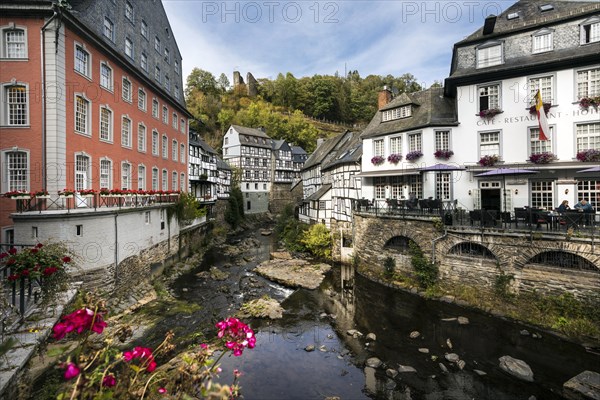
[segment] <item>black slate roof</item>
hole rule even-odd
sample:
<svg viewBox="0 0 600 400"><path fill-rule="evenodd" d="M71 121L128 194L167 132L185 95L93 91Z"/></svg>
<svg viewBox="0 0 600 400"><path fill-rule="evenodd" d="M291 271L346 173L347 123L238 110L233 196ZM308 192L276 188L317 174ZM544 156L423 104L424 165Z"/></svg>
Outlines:
<svg viewBox="0 0 600 400"><path fill-rule="evenodd" d="M444 89L437 87L414 93L405 93L393 100L382 109L391 109L409 104L414 104L412 107L412 115L409 117L382 122L382 112L378 111L361 135L362 139L380 136L392 133L409 131L430 126L453 126L458 125L455 99L444 96Z"/></svg>
<svg viewBox="0 0 600 400"><path fill-rule="evenodd" d="M318 200L332 188L332 184L324 184L315 192L309 196L305 199L305 202L312 201L316 201Z"/></svg>
<svg viewBox="0 0 600 400"><path fill-rule="evenodd" d="M330 153L338 144L343 138L347 138L348 131L337 136L328 139L320 145L315 150L304 164L303 171L317 165L322 164L326 158Z"/></svg>
<svg viewBox="0 0 600 400"><path fill-rule="evenodd" d="M350 132L351 138L343 143L341 143L339 147L332 152L333 156L323 163L321 167L322 171L333 168L342 164L349 164L358 163L362 156L362 140L359 132Z"/></svg>

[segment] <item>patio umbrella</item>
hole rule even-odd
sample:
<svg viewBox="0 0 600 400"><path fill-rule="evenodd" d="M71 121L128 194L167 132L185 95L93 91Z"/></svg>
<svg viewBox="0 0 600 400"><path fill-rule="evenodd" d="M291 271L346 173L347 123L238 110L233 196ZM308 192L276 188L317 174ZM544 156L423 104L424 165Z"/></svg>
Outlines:
<svg viewBox="0 0 600 400"><path fill-rule="evenodd" d="M600 174L600 166L596 166L594 167L589 168L582 170L576 172L578 173L590 173L599 172Z"/></svg>
<svg viewBox="0 0 600 400"><path fill-rule="evenodd" d="M462 166L456 165L452 165L446 164L438 163L429 167L419 168L419 171L427 172L430 171L436 171L440 172L449 171L454 171L465 170L466 168Z"/></svg>
<svg viewBox="0 0 600 400"><path fill-rule="evenodd" d="M504 211L506 212L506 194L505 185L506 187L505 179L507 175L512 176L519 175L534 174L538 173L538 171L526 169L518 168L499 168L492 170L488 171L475 175L477 177L497 177L502 176L503 182L503 187Z"/></svg>

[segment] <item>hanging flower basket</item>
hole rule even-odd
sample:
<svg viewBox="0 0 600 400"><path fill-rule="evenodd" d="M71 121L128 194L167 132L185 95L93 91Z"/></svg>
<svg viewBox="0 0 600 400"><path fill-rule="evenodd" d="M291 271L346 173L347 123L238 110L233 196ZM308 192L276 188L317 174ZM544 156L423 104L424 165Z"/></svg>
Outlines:
<svg viewBox="0 0 600 400"><path fill-rule="evenodd" d="M417 150L407 153L406 158L409 161L414 161L423 156L423 154L420 150Z"/></svg>
<svg viewBox="0 0 600 400"><path fill-rule="evenodd" d="M584 162L600 162L600 150L592 149L587 149L589 150L585 150L578 152L576 156L577 160Z"/></svg>
<svg viewBox="0 0 600 400"><path fill-rule="evenodd" d="M387 161L391 163L395 164L399 163L402 159L402 155L401 154L393 153L394 154L390 154L387 158Z"/></svg>
<svg viewBox="0 0 600 400"><path fill-rule="evenodd" d="M490 119L499 114L503 112L502 110L498 109L488 109L484 110L481 110L478 114L479 117L481 118Z"/></svg>
<svg viewBox="0 0 600 400"><path fill-rule="evenodd" d="M595 108L599 108L597 107L600 106L600 96L596 96L592 97L584 97L579 100L579 105L582 109L587 110L590 106Z"/></svg>
<svg viewBox="0 0 600 400"><path fill-rule="evenodd" d="M478 164L485 167L490 167L495 165L499 160L499 156L497 155L487 155L483 157L479 160Z"/></svg>
<svg viewBox="0 0 600 400"><path fill-rule="evenodd" d="M436 150L438 151L434 152L434 157L438 159L442 159L447 160L453 156L454 154L455 153L451 150Z"/></svg>
<svg viewBox="0 0 600 400"><path fill-rule="evenodd" d="M548 113L552 106L552 104L550 103L543 103L543 106L545 114L547 114ZM529 109L529 113L533 115L536 115L537 113L536 105L532 105Z"/></svg>
<svg viewBox="0 0 600 400"><path fill-rule="evenodd" d="M547 164L557 159L556 155L555 155L551 152L544 152L540 153L537 153L531 154L528 160L528 161L533 163L536 164Z"/></svg>
<svg viewBox="0 0 600 400"><path fill-rule="evenodd" d="M23 191L12 191L4 193L4 197L16 200L29 199L31 198L31 194L29 192Z"/></svg>
<svg viewBox="0 0 600 400"><path fill-rule="evenodd" d="M374 156L371 160L371 162L372 164L377 166L383 164L385 160L385 158L381 156Z"/></svg>

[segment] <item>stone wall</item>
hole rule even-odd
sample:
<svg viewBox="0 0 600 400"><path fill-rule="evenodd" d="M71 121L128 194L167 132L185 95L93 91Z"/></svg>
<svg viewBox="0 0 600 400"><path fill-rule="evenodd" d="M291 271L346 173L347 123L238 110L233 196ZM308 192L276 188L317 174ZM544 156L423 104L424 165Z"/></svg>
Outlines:
<svg viewBox="0 0 600 400"><path fill-rule="evenodd" d="M564 236L538 233L534 235L522 233L495 231L484 232L467 229L448 230L444 235L436 229L431 221L416 218L408 219L377 217L359 214L354 214L354 251L360 262L373 268L382 268L386 256L395 258L397 272L409 275L413 273L409 255L394 248L386 248L386 244L392 237L401 236L412 240L421 248L428 259L433 260L438 264L441 279L468 285L492 287L500 274L512 274L515 278L511 283L513 292L528 291L537 291L552 294L561 294L568 291L578 298L600 299L600 253L591 239L579 238L565 241ZM532 261L539 254L557 251L566 255L576 255L597 269L591 271L537 264ZM457 252L456 249L465 244L486 249L486 255ZM334 255L339 253L334 244Z"/></svg>
<svg viewBox="0 0 600 400"><path fill-rule="evenodd" d="M278 214L282 212L285 207L289 204L296 205L296 199L294 193L291 189L291 184L287 183L273 183L271 186L271 191L269 195L269 211L273 214Z"/></svg>

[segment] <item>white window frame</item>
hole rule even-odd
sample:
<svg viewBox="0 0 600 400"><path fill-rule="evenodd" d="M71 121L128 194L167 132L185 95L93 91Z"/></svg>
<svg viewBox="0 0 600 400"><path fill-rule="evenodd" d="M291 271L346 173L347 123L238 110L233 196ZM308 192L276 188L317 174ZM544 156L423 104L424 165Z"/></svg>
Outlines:
<svg viewBox="0 0 600 400"><path fill-rule="evenodd" d="M147 72L148 72L148 60L147 55L143 52L141 54L140 63L141 69Z"/></svg>
<svg viewBox="0 0 600 400"><path fill-rule="evenodd" d="M111 19L105 16L104 18L103 27L103 36L114 42L114 24Z"/></svg>
<svg viewBox="0 0 600 400"><path fill-rule="evenodd" d="M133 23L135 18L134 9L132 5L132 4L127 1L125 3L125 15L126 19Z"/></svg>
<svg viewBox="0 0 600 400"><path fill-rule="evenodd" d="M546 136L548 140L540 141L539 138L539 133L540 129L539 126L534 126L528 127L529 140L528 143L528 155L543 153L544 152L550 152L554 153L554 125L551 126L549 126L550 132Z"/></svg>
<svg viewBox="0 0 600 400"><path fill-rule="evenodd" d="M144 37L147 41L148 39L148 26L146 22L142 19L141 24L140 32L142 37Z"/></svg>
<svg viewBox="0 0 600 400"><path fill-rule="evenodd" d="M535 105L537 100L536 101L536 95L539 88L541 93L543 103L554 104L555 94L554 96L555 86L555 76L552 74L548 75L542 75L530 77L528 78L529 100L529 105ZM550 79L550 83L548 87L547 80Z"/></svg>
<svg viewBox="0 0 600 400"><path fill-rule="evenodd" d="M436 129L434 131L435 151L446 151L451 150L451 129Z"/></svg>
<svg viewBox="0 0 600 400"><path fill-rule="evenodd" d="M172 142L172 160L176 162L177 160L178 162L178 152L179 148L177 140L173 139Z"/></svg>
<svg viewBox="0 0 600 400"><path fill-rule="evenodd" d="M4 193L9 191L20 190L30 191L31 178L30 175L31 170L30 168L31 158L29 149L15 148L17 149L9 148L0 151L2 168L1 169L2 174L1 181L1 192ZM17 153L22 154L26 157L25 164L25 168L10 168L9 158L11 155ZM23 171L17 175L23 174L25 180L19 180L19 182L23 182L25 184L11 185L10 176L10 170Z"/></svg>
<svg viewBox="0 0 600 400"><path fill-rule="evenodd" d="M422 132L412 132L407 135L408 139L408 150L409 152L418 151L422 151Z"/></svg>
<svg viewBox="0 0 600 400"><path fill-rule="evenodd" d="M113 175L113 162L109 157L104 157L100 159L99 168L99 180L100 188L112 189ZM108 165L108 170L106 171L103 167L103 165ZM102 184L106 182L106 185Z"/></svg>
<svg viewBox="0 0 600 400"><path fill-rule="evenodd" d="M168 112L168 107L164 105L163 104L162 111L162 121L163 123L168 125L168 117L169 119Z"/></svg>
<svg viewBox="0 0 600 400"><path fill-rule="evenodd" d="M90 80L92 79L92 54L89 52L84 44L78 42L74 42L74 51L73 55L74 59L74 71L79 74ZM87 58L83 61L79 60L77 56L79 50L86 55ZM85 70L81 70L82 67Z"/></svg>
<svg viewBox="0 0 600 400"><path fill-rule="evenodd" d="M127 160L121 162L120 180L121 186L120 184L120 189L129 190L132 188L132 164Z"/></svg>
<svg viewBox="0 0 600 400"><path fill-rule="evenodd" d="M159 188L159 170L155 165L152 169L151 182L151 190L157 191Z"/></svg>
<svg viewBox="0 0 600 400"><path fill-rule="evenodd" d="M180 175L180 190L181 192L185 192L186 190L185 186L186 181L185 177L185 173L182 172Z"/></svg>
<svg viewBox="0 0 600 400"><path fill-rule="evenodd" d="M185 164L186 156L185 145L186 144L182 143L180 145L180 162L184 164Z"/></svg>
<svg viewBox="0 0 600 400"><path fill-rule="evenodd" d="M124 46L125 51L125 55L132 59L134 58L134 44L132 40L130 38L126 37L125 40L125 48Z"/></svg>
<svg viewBox="0 0 600 400"><path fill-rule="evenodd" d="M175 99L179 100L180 96L179 86L176 83L174 86L174 95Z"/></svg>
<svg viewBox="0 0 600 400"><path fill-rule="evenodd" d="M171 182L171 190L176 191L178 190L178 172L176 171L172 171Z"/></svg>
<svg viewBox="0 0 600 400"><path fill-rule="evenodd" d="M163 168L162 173L161 185L161 189L164 191L168 190L168 170Z"/></svg>
<svg viewBox="0 0 600 400"><path fill-rule="evenodd" d="M99 71L100 77L100 81L99 83L101 88L106 90L112 93L114 89L114 76L113 69L107 61L101 61ZM105 67L109 74L107 78L104 77L103 70Z"/></svg>
<svg viewBox="0 0 600 400"><path fill-rule="evenodd" d="M178 130L178 117L176 113L174 111L172 114L172 127L176 130Z"/></svg>
<svg viewBox="0 0 600 400"><path fill-rule="evenodd" d="M158 131L154 130L152 132L152 155L157 156L161 153L159 153L160 143L160 135Z"/></svg>
<svg viewBox="0 0 600 400"><path fill-rule="evenodd" d="M493 82L488 84L478 85L477 88L477 101L478 111L481 111L493 109L502 109L502 98L501 94L502 88L501 83L497 82ZM483 96L487 97L487 108L483 108L481 100ZM497 93L490 94L490 89L497 88ZM496 100L496 105L491 101L495 96ZM486 94L482 94L483 89L487 90Z"/></svg>
<svg viewBox="0 0 600 400"><path fill-rule="evenodd" d="M147 129L144 123L140 122L138 125L137 142L137 146L138 152L146 153L146 144L147 142L146 137L147 133Z"/></svg>
<svg viewBox="0 0 600 400"><path fill-rule="evenodd" d="M373 155L376 156L384 157L385 155L385 150L384 139L373 139Z"/></svg>
<svg viewBox="0 0 600 400"><path fill-rule="evenodd" d="M590 68L580 69L575 71L575 85L576 101L578 101L582 98L587 97L600 96L600 65Z"/></svg>
<svg viewBox="0 0 600 400"><path fill-rule="evenodd" d="M92 159L90 155L84 152L77 152L74 156L74 189L78 191L91 188L93 180L92 177ZM85 160L85 169L81 170L80 168L79 158ZM80 175L82 178L80 182L79 179Z"/></svg>
<svg viewBox="0 0 600 400"><path fill-rule="evenodd" d="M166 134L163 134L161 140L161 148L162 158L164 159L168 159L168 138Z"/></svg>
<svg viewBox="0 0 600 400"><path fill-rule="evenodd" d="M479 69L486 68L498 65L502 65L504 62L504 53L503 42L497 41L488 42L476 47L476 68ZM498 47L500 54L493 57L489 54Z"/></svg>
<svg viewBox="0 0 600 400"><path fill-rule="evenodd" d="M28 36L27 27L13 24L15 23L8 23L10 24L0 27L0 34L1 32L0 43L1 47L0 54L0 58L8 59L13 60L28 60ZM8 33L15 31L22 31L24 40L23 45L23 51L20 57L9 57L9 48Z"/></svg>
<svg viewBox="0 0 600 400"><path fill-rule="evenodd" d="M486 155L496 155L501 158L502 154L502 130L489 130L485 131L478 131L478 148L479 158L480 158ZM497 140L489 140L483 141L483 135L497 134ZM485 151L481 151L483 150L482 146L490 147ZM497 144L497 151L495 151L496 147L495 147ZM493 146L494 150L491 150Z"/></svg>
<svg viewBox="0 0 600 400"><path fill-rule="evenodd" d="M180 123L180 129L181 133L185 134L186 133L185 129L186 131L186 123L185 119L181 118Z"/></svg>
<svg viewBox="0 0 600 400"><path fill-rule="evenodd" d="M153 98L152 103L152 116L157 119L159 119L160 107L159 101L155 98Z"/></svg>
<svg viewBox="0 0 600 400"><path fill-rule="evenodd" d="M121 122L121 147L132 149L132 126L133 122L131 118L127 115L122 115ZM128 122L126 125L126 121ZM127 130L126 128L127 125Z"/></svg>
<svg viewBox="0 0 600 400"><path fill-rule="evenodd" d="M147 96L145 90L139 86L138 91L138 109L139 109L145 112L147 111Z"/></svg>
<svg viewBox="0 0 600 400"><path fill-rule="evenodd" d="M92 135L92 128L91 124L92 118L92 102L86 97L84 93L75 93L74 98L73 107L74 105L74 125L73 125L75 133L78 134L91 137ZM78 112L77 108L78 102L78 97L85 101L86 107L85 130L83 131L77 129L77 116Z"/></svg>
<svg viewBox="0 0 600 400"><path fill-rule="evenodd" d="M406 118L412 116L412 109L411 105L403 105L405 106L398 107L388 110L383 111L382 120L384 122L393 120Z"/></svg>
<svg viewBox="0 0 600 400"><path fill-rule="evenodd" d="M592 149L600 150L600 122L587 122L583 123L576 123L575 126L576 153L582 151ZM590 128L583 129L584 126Z"/></svg>
<svg viewBox="0 0 600 400"><path fill-rule="evenodd" d="M14 82L0 84L0 126L13 127L30 127L30 98L29 85L23 82L13 81ZM10 124L10 103L8 101L8 93L11 88L24 88L25 92L25 119L23 124ZM18 105L23 103L14 103Z"/></svg>
<svg viewBox="0 0 600 400"><path fill-rule="evenodd" d="M158 36L155 36L154 45L154 49L160 54L161 45L160 41L161 42Z"/></svg>
<svg viewBox="0 0 600 400"><path fill-rule="evenodd" d="M161 83L161 71L159 66L157 64L155 67L154 76L155 80L160 83Z"/></svg>
<svg viewBox="0 0 600 400"><path fill-rule="evenodd" d="M403 137L400 135L396 135L398 136L393 136L389 138L389 142L390 154L402 154L402 141Z"/></svg>
<svg viewBox="0 0 600 400"><path fill-rule="evenodd" d="M593 16L580 24L580 45L588 45L600 41L600 16Z"/></svg>
<svg viewBox="0 0 600 400"><path fill-rule="evenodd" d="M165 74L164 81L164 85L166 89L166 90L170 92L170 80L169 76Z"/></svg>
<svg viewBox="0 0 600 400"><path fill-rule="evenodd" d="M105 142L112 143L114 139L113 140L114 124L114 113L112 109L107 105L100 105L99 110L99 140ZM109 111L109 119L107 129L108 127L108 138L102 138L103 131L102 127L103 125L102 116L103 110Z"/></svg>
<svg viewBox="0 0 600 400"><path fill-rule="evenodd" d="M536 208L551 209L551 210L555 208L554 195L555 187L554 180L549 179L541 180L535 179L530 181L529 188L531 207Z"/></svg>
<svg viewBox="0 0 600 400"><path fill-rule="evenodd" d="M138 184L137 186L138 190L145 190L146 186L146 168L144 164L139 164L137 170L137 180Z"/></svg>
<svg viewBox="0 0 600 400"><path fill-rule="evenodd" d="M167 64L171 64L171 58L169 49L166 46L164 49L164 58L167 63Z"/></svg>
<svg viewBox="0 0 600 400"><path fill-rule="evenodd" d="M535 54L545 53L554 50L553 41L553 30L544 28L532 34L532 53Z"/></svg>
<svg viewBox="0 0 600 400"><path fill-rule="evenodd" d="M133 85L131 81L126 76L122 76L122 96L123 100L129 103L132 103L132 97ZM127 87L130 89L126 90L126 88Z"/></svg>

